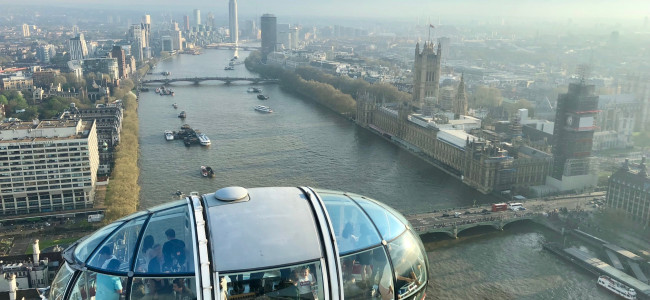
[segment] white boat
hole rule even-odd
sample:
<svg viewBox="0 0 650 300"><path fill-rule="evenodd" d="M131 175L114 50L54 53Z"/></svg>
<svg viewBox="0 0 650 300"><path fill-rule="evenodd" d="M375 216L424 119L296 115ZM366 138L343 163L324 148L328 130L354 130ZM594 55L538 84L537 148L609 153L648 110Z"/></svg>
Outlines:
<svg viewBox="0 0 650 300"><path fill-rule="evenodd" d="M271 113L274 111L269 107L261 105L256 105L254 109L257 111L265 113Z"/></svg>
<svg viewBox="0 0 650 300"><path fill-rule="evenodd" d="M597 284L602 287L616 294L625 299L632 300L637 299L636 295L636 291L628 286L620 282L615 280L608 276L603 275L598 278Z"/></svg>
<svg viewBox="0 0 650 300"><path fill-rule="evenodd" d="M263 89L254 87L249 87L247 90L247 92L252 93L261 93Z"/></svg>
<svg viewBox="0 0 650 300"><path fill-rule="evenodd" d="M171 141L174 140L174 135L172 131L168 130L167 129L164 133L165 138L167 141Z"/></svg>
<svg viewBox="0 0 650 300"><path fill-rule="evenodd" d="M209 138L203 133L199 133L198 135L197 133L197 138L198 138L201 145L206 146L211 145L211 142Z"/></svg>

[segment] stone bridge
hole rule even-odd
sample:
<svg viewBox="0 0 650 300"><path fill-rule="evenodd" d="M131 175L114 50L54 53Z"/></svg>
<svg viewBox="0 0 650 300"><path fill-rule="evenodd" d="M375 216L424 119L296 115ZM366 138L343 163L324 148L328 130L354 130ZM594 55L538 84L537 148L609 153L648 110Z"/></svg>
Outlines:
<svg viewBox="0 0 650 300"><path fill-rule="evenodd" d="M245 81L250 82L255 84L262 83L276 83L279 81L276 79L269 79L253 77L231 77L216 76L212 77L197 77L175 78L168 78L152 79L142 80L141 83L146 84L157 83L167 85L176 82L191 82L198 85L200 82L207 81L222 81L228 84L239 81Z"/></svg>
<svg viewBox="0 0 650 300"><path fill-rule="evenodd" d="M417 233L421 235L431 233L444 233L453 238L457 238L459 233L467 229L483 226L490 226L497 230L503 230L504 226L514 222L525 220L531 220L535 221L542 216L538 213L528 213L500 212L499 213L466 215L461 215L459 219L452 216L444 217L437 217L430 214L424 214L408 215L407 218Z"/></svg>

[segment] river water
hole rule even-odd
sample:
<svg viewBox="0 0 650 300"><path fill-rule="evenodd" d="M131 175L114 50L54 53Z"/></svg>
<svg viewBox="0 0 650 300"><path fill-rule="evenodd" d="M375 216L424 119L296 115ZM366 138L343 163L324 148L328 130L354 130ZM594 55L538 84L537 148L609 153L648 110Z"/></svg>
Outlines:
<svg viewBox="0 0 650 300"><path fill-rule="evenodd" d="M223 187L235 185L246 187L275 186L306 186L347 191L362 194L384 202L406 214L475 204L492 203L494 199L474 191L407 152L317 104L297 98L284 92L275 84L258 85L270 99L262 102L246 91L250 83L235 83L228 85L218 81L207 81L196 85L189 83L173 83L175 96L158 96L152 92L140 94L138 111L140 123L141 208L145 208L170 201L175 191L209 193ZM439 236L425 237L431 265L431 283L427 299L615 299L595 286L595 278L582 272L542 249L541 245L544 241L558 238L554 234L532 224L519 224L501 232L474 230L455 240ZM171 72L170 77L228 76L235 77L256 77L239 64L231 72L223 68L236 53L243 62L248 52L229 50L205 50L201 56L180 55L159 63L148 78L162 78L161 71ZM213 145L185 147L181 141L164 141L164 130L177 130L186 123L210 137ZM212 166L216 174L215 178L203 178L200 174L200 165ZM271 114L263 114L252 110L258 104L270 106L275 112ZM183 110L188 114L184 122L176 116ZM178 110L172 107L173 102L178 104Z"/></svg>

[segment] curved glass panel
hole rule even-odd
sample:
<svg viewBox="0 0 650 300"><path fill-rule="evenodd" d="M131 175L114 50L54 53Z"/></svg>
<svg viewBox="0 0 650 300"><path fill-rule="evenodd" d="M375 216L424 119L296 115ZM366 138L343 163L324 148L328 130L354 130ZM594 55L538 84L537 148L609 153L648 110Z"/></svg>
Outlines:
<svg viewBox="0 0 650 300"><path fill-rule="evenodd" d="M88 266L101 269L107 269L110 261L116 258L119 262L119 266L111 271L116 272L125 273L129 271L134 254L137 249L136 245L137 239L143 224L148 216L145 215L127 222L110 236L101 246L98 251L94 253L92 258L88 261Z"/></svg>
<svg viewBox="0 0 650 300"><path fill-rule="evenodd" d="M94 272L92 271L84 271L78 278L70 294L70 300L104 299L111 300L120 300L125 294L125 290L127 281L127 277L112 276Z"/></svg>
<svg viewBox="0 0 650 300"><path fill-rule="evenodd" d="M383 207L372 201L362 198L353 196L352 198L361 206L370 217L377 227L384 240L389 241L400 235L406 230L406 226L392 213Z"/></svg>
<svg viewBox="0 0 650 300"><path fill-rule="evenodd" d="M343 274L343 283L345 299L394 299L394 295L392 287L393 283L393 279L388 258L382 245L373 249L341 257L341 263Z"/></svg>
<svg viewBox="0 0 650 300"><path fill-rule="evenodd" d="M320 262L311 263L291 266L281 268L261 270L253 272L235 273L231 273L220 276L222 295L230 298L237 295L237 299L324 299L322 270Z"/></svg>
<svg viewBox="0 0 650 300"><path fill-rule="evenodd" d="M380 244L381 240L371 221L363 211L350 199L346 195L338 194L323 193L319 194L325 205L329 215L336 237L339 253L348 253L353 251L367 248L374 245Z"/></svg>
<svg viewBox="0 0 650 300"><path fill-rule="evenodd" d="M69 267L67 263L66 262L59 270L51 285L50 291L48 299L55 300L59 300L63 299L68 283L72 277L74 271Z"/></svg>
<svg viewBox="0 0 650 300"><path fill-rule="evenodd" d="M156 212L150 219L143 235L142 242L138 249L135 272L141 274L181 274L194 273L193 244L194 246L192 231L188 207L184 205L179 207Z"/></svg>
<svg viewBox="0 0 650 300"><path fill-rule="evenodd" d="M169 278L165 277L159 277L157 278L134 278L130 294L130 299L136 300L145 299L168 299L191 300L197 299L196 286L196 277L173 277Z"/></svg>
<svg viewBox="0 0 650 300"><path fill-rule="evenodd" d="M121 222L114 222L98 230L80 243L75 247L74 254L75 258L80 262L85 262L90 255L104 239L120 225L123 223Z"/></svg>
<svg viewBox="0 0 650 300"><path fill-rule="evenodd" d="M147 210L150 212L156 212L170 208L175 207L183 206L187 204L187 201L184 199L180 200L175 200L170 202L155 206Z"/></svg>
<svg viewBox="0 0 650 300"><path fill-rule="evenodd" d="M405 298L415 293L426 286L427 278L426 269L427 271L426 259L417 237L411 231L407 231L388 245L389 251L395 272L396 282L395 289L399 298Z"/></svg>

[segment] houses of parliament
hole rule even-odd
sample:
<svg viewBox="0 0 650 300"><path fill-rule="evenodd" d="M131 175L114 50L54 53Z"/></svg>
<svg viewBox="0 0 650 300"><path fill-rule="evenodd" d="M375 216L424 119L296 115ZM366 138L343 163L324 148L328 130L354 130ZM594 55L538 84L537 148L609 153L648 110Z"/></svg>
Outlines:
<svg viewBox="0 0 650 300"><path fill-rule="evenodd" d="M464 81L462 77L454 95L439 96L441 47L431 42L425 42L421 50L419 42L416 46L413 73L413 97L410 102L400 103L384 103L368 94L358 96L356 122L360 125L416 153L422 158L468 185L483 193L510 191L517 192L528 192L530 187L544 185L553 168L553 157L548 153L525 145L521 140L521 127L515 120L506 129L510 138L504 140L492 130L481 127L481 120L467 115L468 105Z"/></svg>

